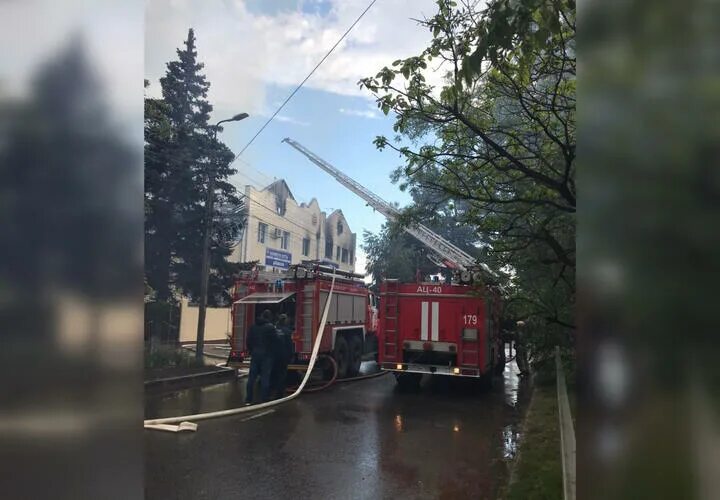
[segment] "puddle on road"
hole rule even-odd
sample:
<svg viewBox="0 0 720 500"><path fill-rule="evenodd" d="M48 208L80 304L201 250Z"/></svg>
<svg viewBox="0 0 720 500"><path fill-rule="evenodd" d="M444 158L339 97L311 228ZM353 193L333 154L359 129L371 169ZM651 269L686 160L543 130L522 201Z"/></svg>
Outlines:
<svg viewBox="0 0 720 500"><path fill-rule="evenodd" d="M245 399L246 378L214 384L167 391L161 389L146 391L145 396L145 418L158 418L192 414L236 408L243 406ZM347 423L353 422L360 418L347 412L367 412L366 408L361 405L345 404L340 411L335 412L336 418ZM375 361L369 361L361 363L360 375L366 375L375 373L379 370Z"/></svg>
<svg viewBox="0 0 720 500"><path fill-rule="evenodd" d="M504 389L505 403L514 407L518 405L518 391L521 385L521 381L518 368L515 362L511 361L505 365L505 368L503 373L504 383ZM506 351L506 356L508 359L511 355L509 347Z"/></svg>
<svg viewBox="0 0 720 500"><path fill-rule="evenodd" d="M515 362L512 361L506 364L503 375L504 381L503 393L504 399L504 403L515 410L515 415L511 418L511 422L502 429L502 455L505 460L510 461L514 460L517 454L519 444L522 436L520 431L531 392L531 386L528 380L520 378L519 374L519 370ZM506 352L506 357L510 357L509 348Z"/></svg>
<svg viewBox="0 0 720 500"><path fill-rule="evenodd" d="M515 425L508 425L503 430L503 458L510 460L514 459L517 453L518 443L522 434L517 430Z"/></svg>
<svg viewBox="0 0 720 500"><path fill-rule="evenodd" d="M252 421L268 435L268 444L278 449L299 450L313 446L312 460L308 466L319 477L327 473L327 463L332 460L341 464L336 473L361 474L363 478L373 478L372 485L366 486L369 497L401 498L400 493L410 491L423 498L493 497L507 477L512 461L516 459L521 438L522 422L531 390L528 381L518 377L516 364L512 362L506 366L503 378L491 393L474 389L472 383L452 383L447 379L426 385L417 392L403 393L397 390L391 377L382 377L355 384L343 384L299 401L292 412L285 412L285 417ZM241 380L146 396L146 417L178 415L236 407L242 405L245 381ZM244 439L242 431L238 431L233 439ZM327 436L340 436L326 443Z"/></svg>
<svg viewBox="0 0 720 500"><path fill-rule="evenodd" d="M245 379L239 379L217 384L202 386L196 386L184 389L178 389L170 391L148 391L145 395L145 418L158 418L191 414L241 407L244 403L245 387Z"/></svg>
<svg viewBox="0 0 720 500"><path fill-rule="evenodd" d="M512 463L516 459L522 436L522 424L531 391L529 381L519 377L517 366L512 362L506 366L502 377L491 392L481 390L469 380L437 377L424 380L418 391L400 391L396 389L388 393L384 402L379 407L376 442L380 443L379 488L385 493L390 493L400 485L424 497L453 498L463 497L486 498L494 497L504 483Z"/></svg>

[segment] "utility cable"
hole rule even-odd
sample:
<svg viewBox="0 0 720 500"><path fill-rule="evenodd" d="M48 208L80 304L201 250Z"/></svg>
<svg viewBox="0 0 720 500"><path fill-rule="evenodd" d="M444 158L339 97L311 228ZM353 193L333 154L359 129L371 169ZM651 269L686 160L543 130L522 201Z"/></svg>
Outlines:
<svg viewBox="0 0 720 500"><path fill-rule="evenodd" d="M372 0L366 8L323 57L304 79L292 92L251 139L235 157L233 161L239 157L254 141L276 116L296 93L297 93L304 84L314 73L320 66L331 54L335 49L376 2L378 0Z"/></svg>

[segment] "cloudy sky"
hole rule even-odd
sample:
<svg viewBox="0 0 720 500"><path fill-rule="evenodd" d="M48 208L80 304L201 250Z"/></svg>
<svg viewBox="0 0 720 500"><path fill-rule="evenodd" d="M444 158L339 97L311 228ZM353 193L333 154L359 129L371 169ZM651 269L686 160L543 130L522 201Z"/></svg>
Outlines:
<svg viewBox="0 0 720 500"><path fill-rule="evenodd" d="M414 20L431 16L435 11L434 0L379 0L274 120L236 162L239 172L232 181L240 188L246 184L264 185L276 178L285 178L299 202L316 197L325 211L341 208L361 242L363 229L377 231L385 219L290 147L279 142L286 136L295 139L387 200L407 204L410 199L389 181L389 174L400 162L398 156L390 151L378 152L371 142L378 134L392 136L392 118L383 116L377 109L371 95L357 86L359 78L373 75L394 60L418 54L429 42L431 35ZM228 124L221 137L232 150L239 152L273 112L368 5L369 0L152 0L147 2L145 30L145 75L151 82L150 95L160 95L159 78L165 73L165 63L176 58L175 49L181 46L190 26L195 30L199 60L205 63L205 73L211 84L209 98L215 107L213 119L217 120L245 111L252 116L242 122ZM363 255L358 251L358 271L364 266Z"/></svg>

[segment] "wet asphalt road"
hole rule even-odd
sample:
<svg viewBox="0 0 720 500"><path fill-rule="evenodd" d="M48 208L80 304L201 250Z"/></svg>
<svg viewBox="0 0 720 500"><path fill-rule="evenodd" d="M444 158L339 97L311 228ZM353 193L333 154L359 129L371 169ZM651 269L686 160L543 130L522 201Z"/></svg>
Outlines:
<svg viewBox="0 0 720 500"><path fill-rule="evenodd" d="M515 455L521 421L530 391L525 382L519 383L513 362L491 392L480 391L472 381L437 377L425 380L418 392L402 392L397 389L392 375L336 385L322 392L306 395L278 407L273 412L253 418L248 414L199 422L197 433L172 433L145 431L146 459L146 497L150 499L316 499L426 499L497 498L498 491L507 481L509 467ZM166 393L146 394L146 419L239 407L244 397L244 382L233 382ZM376 370L375 363L363 363L364 372Z"/></svg>

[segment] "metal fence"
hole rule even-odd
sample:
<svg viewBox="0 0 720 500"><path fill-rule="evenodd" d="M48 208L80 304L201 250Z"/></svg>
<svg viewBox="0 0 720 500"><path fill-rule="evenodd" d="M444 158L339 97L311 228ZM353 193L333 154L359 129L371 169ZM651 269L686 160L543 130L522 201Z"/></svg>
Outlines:
<svg viewBox="0 0 720 500"><path fill-rule="evenodd" d="M561 437L561 449L563 480L564 500L575 500L576 496L576 443L573 423L567 391L565 376L561 361L560 352L560 348L556 347L555 353L556 363L560 437Z"/></svg>

